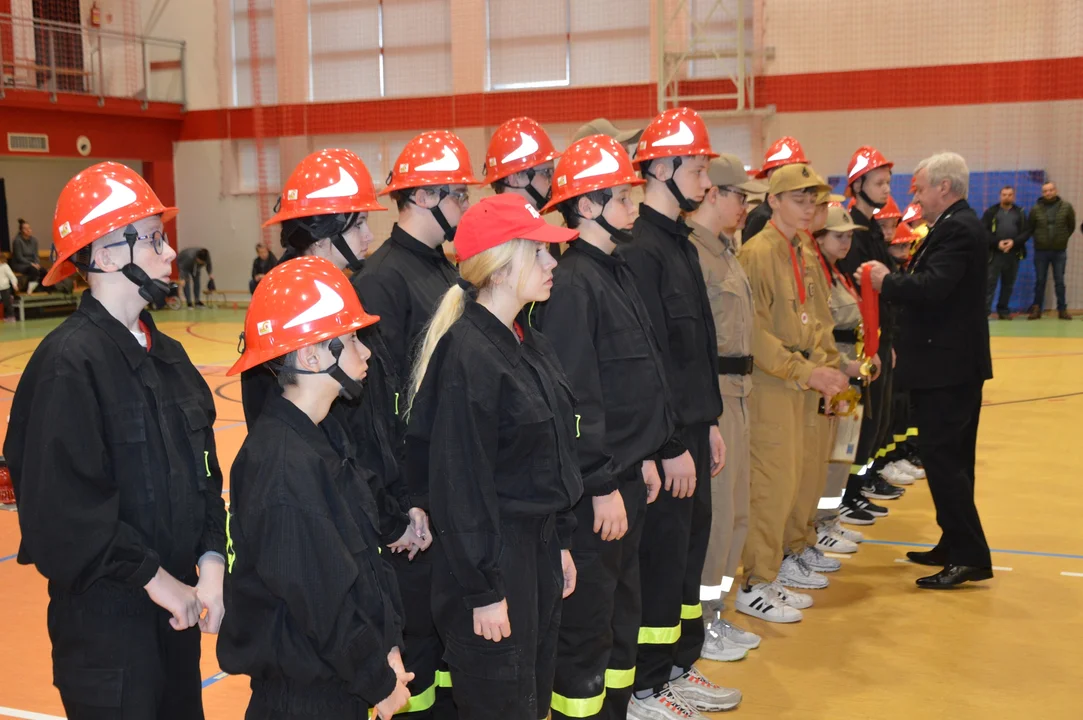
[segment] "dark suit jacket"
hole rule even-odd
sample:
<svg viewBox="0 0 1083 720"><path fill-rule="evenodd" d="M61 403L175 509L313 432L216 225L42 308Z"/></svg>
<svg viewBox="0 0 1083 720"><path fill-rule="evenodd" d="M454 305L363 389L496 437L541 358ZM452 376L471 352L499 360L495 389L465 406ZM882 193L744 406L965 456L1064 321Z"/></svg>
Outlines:
<svg viewBox="0 0 1083 720"><path fill-rule="evenodd" d="M986 233L977 215L964 199L947 209L936 222L905 272L888 275L883 281L882 296L900 309L899 329L895 346L898 358L894 385L899 389L932 388L984 381L992 377L988 324L985 309L988 249Z"/></svg>

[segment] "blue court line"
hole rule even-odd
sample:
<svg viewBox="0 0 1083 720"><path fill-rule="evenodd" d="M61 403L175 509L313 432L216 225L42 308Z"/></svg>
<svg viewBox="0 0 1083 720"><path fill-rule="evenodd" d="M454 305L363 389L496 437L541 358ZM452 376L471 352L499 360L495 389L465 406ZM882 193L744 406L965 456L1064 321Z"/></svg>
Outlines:
<svg viewBox="0 0 1083 720"><path fill-rule="evenodd" d="M1066 559L1083 560L1083 555L1032 551L1009 549L991 549L991 553L998 553L1029 556L1045 557ZM870 544L892 546L899 546L929 548L934 548L936 544L893 541L872 540L866 539L862 544Z"/></svg>
<svg viewBox="0 0 1083 720"><path fill-rule="evenodd" d="M15 559L17 556L17 554L11 554L13 555L3 556L5 557L0 557L0 563L11 560Z"/></svg>
<svg viewBox="0 0 1083 720"><path fill-rule="evenodd" d="M219 672L206 679L202 681L201 687L204 689L220 681L229 676L228 673L220 671Z"/></svg>

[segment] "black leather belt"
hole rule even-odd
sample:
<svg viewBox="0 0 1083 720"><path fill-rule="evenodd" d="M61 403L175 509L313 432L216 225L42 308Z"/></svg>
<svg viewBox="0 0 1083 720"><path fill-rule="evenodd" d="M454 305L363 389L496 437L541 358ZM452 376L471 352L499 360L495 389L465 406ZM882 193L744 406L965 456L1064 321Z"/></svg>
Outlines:
<svg viewBox="0 0 1083 720"><path fill-rule="evenodd" d="M856 344L858 341L856 329L834 329L833 335L836 342L839 342L851 344Z"/></svg>
<svg viewBox="0 0 1083 720"><path fill-rule="evenodd" d="M718 375L748 375L752 374L753 368L753 356L743 356L728 357L718 356Z"/></svg>

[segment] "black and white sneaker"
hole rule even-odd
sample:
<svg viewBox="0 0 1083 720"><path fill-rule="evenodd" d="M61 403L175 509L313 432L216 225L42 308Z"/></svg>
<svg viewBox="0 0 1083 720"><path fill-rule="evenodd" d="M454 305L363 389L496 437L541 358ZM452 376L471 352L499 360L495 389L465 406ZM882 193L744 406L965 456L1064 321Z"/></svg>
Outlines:
<svg viewBox="0 0 1083 720"><path fill-rule="evenodd" d="M844 500L840 509L840 518L845 516L846 511L860 511L870 516L874 519L887 516L889 512L887 508L873 503L860 495L852 500Z"/></svg>
<svg viewBox="0 0 1083 720"><path fill-rule="evenodd" d="M851 504L841 504L839 511L839 518L840 522L852 525L865 526L873 525L876 521L876 517L870 513L858 507L856 502Z"/></svg>
<svg viewBox="0 0 1083 720"><path fill-rule="evenodd" d="M878 476L874 476L867 479L861 491L863 495L867 498L878 500L896 500L905 494L905 490L895 486Z"/></svg>

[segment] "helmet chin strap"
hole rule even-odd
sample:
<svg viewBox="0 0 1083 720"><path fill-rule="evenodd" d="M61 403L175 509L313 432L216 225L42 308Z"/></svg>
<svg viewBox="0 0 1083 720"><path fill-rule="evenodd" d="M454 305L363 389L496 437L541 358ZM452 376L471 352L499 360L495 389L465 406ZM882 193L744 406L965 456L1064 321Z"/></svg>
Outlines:
<svg viewBox="0 0 1083 720"><path fill-rule="evenodd" d="M339 365L339 358L344 347L340 338L336 338L330 341L328 347L335 361L331 366L324 370L312 371L296 368L284 368L289 372L306 375L318 375L325 374L330 376L340 384L341 388L340 394L348 400L355 400L361 397L363 390L363 385L358 381L352 378L343 371ZM275 361L277 367L282 368L281 364Z"/></svg>
<svg viewBox="0 0 1083 720"><path fill-rule="evenodd" d="M673 157L673 171L669 179L665 181L667 187L676 199L681 210L687 212L692 212L699 208L702 201L695 201L686 197L679 188L675 179L676 172L682 163L683 157Z"/></svg>
<svg viewBox="0 0 1083 720"><path fill-rule="evenodd" d="M525 190L535 204L536 209L540 210L550 201L552 194L552 190L551 186L548 195L542 195L533 185L533 180L536 175L535 167L520 171L527 176L528 181L526 185L521 187L509 185L505 180L499 181L502 186L506 188L518 190Z"/></svg>
<svg viewBox="0 0 1083 720"><path fill-rule="evenodd" d="M155 308L164 305L168 298L171 288L170 284L163 281L150 278L145 271L134 262L134 246L138 239L138 231L130 223L125 229L123 235L129 247L130 255L130 262L121 268L121 273L130 281L138 287L140 296Z"/></svg>
<svg viewBox="0 0 1083 720"><path fill-rule="evenodd" d="M436 204L431 208L427 208L443 231L445 240L453 243L457 228L453 227L448 221L439 206L442 202L450 193L441 187L439 190L439 198ZM418 207L422 207L415 202L411 194L410 201Z"/></svg>
<svg viewBox="0 0 1083 720"><path fill-rule="evenodd" d="M603 191L606 197L606 201L602 204L602 208L597 217L591 219L608 232L613 240L618 244L631 242L633 238L629 231L619 230L616 228L604 218L604 211L606 206L612 198L611 192L607 190Z"/></svg>
<svg viewBox="0 0 1083 720"><path fill-rule="evenodd" d="M364 261L356 256L341 233L337 233L331 237L332 244L339 252L347 262L347 266L353 273L360 272L364 265Z"/></svg>
<svg viewBox="0 0 1083 720"><path fill-rule="evenodd" d="M861 190L857 190L857 194L863 201L877 210L881 209L886 205L886 201L879 203L873 201L864 191L864 178L858 178L861 182ZM853 186L856 185L856 181L851 186L851 190L853 190Z"/></svg>

